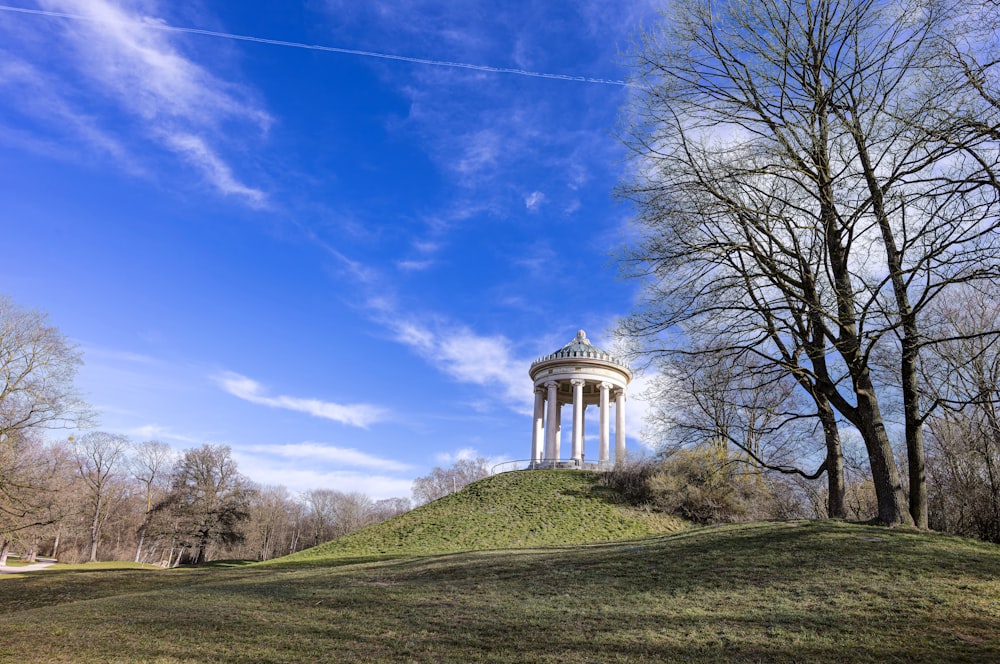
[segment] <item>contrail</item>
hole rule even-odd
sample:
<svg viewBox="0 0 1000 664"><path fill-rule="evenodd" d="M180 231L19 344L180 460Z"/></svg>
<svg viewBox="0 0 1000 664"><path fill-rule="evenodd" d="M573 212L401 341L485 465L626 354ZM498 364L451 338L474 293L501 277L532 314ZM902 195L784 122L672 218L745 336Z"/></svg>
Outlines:
<svg viewBox="0 0 1000 664"><path fill-rule="evenodd" d="M180 27L158 22L143 22L132 21L124 23L132 26L171 32L192 34L294 48L400 61L418 64L475 70L496 73L585 83L611 85L628 87L630 84L625 81L591 77L529 71L525 70L438 60L304 43L273 39L192 28ZM52 11L0 5L0 11L4 11L83 21L102 23L123 23L86 16Z"/></svg>

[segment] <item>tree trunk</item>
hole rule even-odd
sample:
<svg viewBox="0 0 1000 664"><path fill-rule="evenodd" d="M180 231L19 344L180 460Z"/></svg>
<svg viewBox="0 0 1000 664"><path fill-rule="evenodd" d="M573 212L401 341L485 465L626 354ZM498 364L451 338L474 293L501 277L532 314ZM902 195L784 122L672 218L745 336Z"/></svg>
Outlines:
<svg viewBox="0 0 1000 664"><path fill-rule="evenodd" d="M902 330L900 369L902 395L903 400L909 483L909 510L915 525L921 528L928 528L927 498L921 414L919 400L920 393L918 371L919 348L918 327L915 313L909 299L903 272L902 255L897 245L885 207L884 197L868 152L868 148L863 138L864 134L855 115L850 124L868 187L873 209L881 232L889 273Z"/></svg>
<svg viewBox="0 0 1000 664"><path fill-rule="evenodd" d="M7 565L7 560L9 552L9 547L10 543L8 539L2 539L2 545L0 545L0 567Z"/></svg>
<svg viewBox="0 0 1000 664"><path fill-rule="evenodd" d="M906 506L906 499L885 426L870 382L865 388L857 390L859 420L856 424L864 440L868 454L878 506L877 520L885 526L905 525L913 525L912 518Z"/></svg>
<svg viewBox="0 0 1000 664"><path fill-rule="evenodd" d="M826 460L826 469L828 484L827 517L833 519L846 519L847 513L845 498L845 491L842 447L836 420L835 414L827 399L817 393L816 400L819 415L823 428L827 451Z"/></svg>
<svg viewBox="0 0 1000 664"><path fill-rule="evenodd" d="M90 531L90 553L89 562L96 562L100 525L100 515L102 507L102 501L100 495L98 497L95 508Z"/></svg>
<svg viewBox="0 0 1000 664"><path fill-rule="evenodd" d="M144 532L140 531L138 543L137 544L134 562L139 563L140 561L141 553L144 541Z"/></svg>

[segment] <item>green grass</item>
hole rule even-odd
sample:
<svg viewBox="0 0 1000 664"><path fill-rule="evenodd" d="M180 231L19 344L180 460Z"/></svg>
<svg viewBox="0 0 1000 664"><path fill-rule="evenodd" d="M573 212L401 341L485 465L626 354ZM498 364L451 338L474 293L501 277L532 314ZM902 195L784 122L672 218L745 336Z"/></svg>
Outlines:
<svg viewBox="0 0 1000 664"><path fill-rule="evenodd" d="M283 567L242 566L169 570L133 569L40 571L0 579L0 661L93 662L464 662L1000 662L1000 547L943 535L838 522L788 522L702 527L618 542L416 555L354 563L344 561L363 546Z"/></svg>
<svg viewBox="0 0 1000 664"><path fill-rule="evenodd" d="M641 512L616 503L613 491L600 485L596 472L530 471L500 474L477 482L458 492L390 520L268 564L286 565L326 563L504 548L517 548L615 541L675 531L685 527L684 521L668 516Z"/></svg>

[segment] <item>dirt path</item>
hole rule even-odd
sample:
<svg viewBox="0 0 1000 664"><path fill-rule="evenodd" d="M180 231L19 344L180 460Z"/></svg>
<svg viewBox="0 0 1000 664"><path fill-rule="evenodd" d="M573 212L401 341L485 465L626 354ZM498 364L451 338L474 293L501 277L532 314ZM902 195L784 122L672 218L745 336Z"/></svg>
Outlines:
<svg viewBox="0 0 1000 664"><path fill-rule="evenodd" d="M0 566L0 574L7 574L38 571L44 569L54 564L53 562L42 562L34 564L22 566Z"/></svg>

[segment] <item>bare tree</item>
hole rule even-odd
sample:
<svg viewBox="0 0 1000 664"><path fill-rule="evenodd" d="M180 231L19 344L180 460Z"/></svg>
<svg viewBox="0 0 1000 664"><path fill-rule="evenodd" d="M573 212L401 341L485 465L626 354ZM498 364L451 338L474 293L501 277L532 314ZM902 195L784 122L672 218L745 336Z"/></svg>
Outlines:
<svg viewBox="0 0 1000 664"><path fill-rule="evenodd" d="M929 464L932 526L942 530L1000 543L1000 334L983 334L993 328L1000 317L1000 303L991 295L965 288L959 295L935 307L940 335L944 340L930 346L924 366L924 379L933 389L933 396L940 407L928 421L930 435Z"/></svg>
<svg viewBox="0 0 1000 664"><path fill-rule="evenodd" d="M253 493L249 502L248 535L247 545L254 547L248 551L256 560L268 560L279 554L289 553L290 541L295 522L297 504L285 486L259 486Z"/></svg>
<svg viewBox="0 0 1000 664"><path fill-rule="evenodd" d="M243 524L249 517L249 503L254 490L249 481L239 473L228 446L207 444L197 448L187 450L175 466L172 477L170 494L154 508L148 526L158 533L172 536L178 546L195 549L195 564L203 564L208 558L210 544L230 545L244 540Z"/></svg>
<svg viewBox="0 0 1000 664"><path fill-rule="evenodd" d="M89 524L89 562L97 561L97 552L102 528L124 497L123 469L129 444L127 437L103 432L91 432L75 440L73 445L74 457L79 477L85 487L87 503L85 509Z"/></svg>
<svg viewBox="0 0 1000 664"><path fill-rule="evenodd" d="M334 527L336 520L336 506L340 493L330 489L314 489L306 492L305 497L308 511L307 518L311 534L311 544L315 546L334 538Z"/></svg>
<svg viewBox="0 0 1000 664"><path fill-rule="evenodd" d="M371 523L373 502L367 495L359 492L336 492L337 496L334 502L334 518L333 531L336 538L364 528Z"/></svg>
<svg viewBox="0 0 1000 664"><path fill-rule="evenodd" d="M646 435L659 441L665 453L683 448L724 445L737 451L729 461L744 464L744 473L776 473L795 476L800 480L815 480L825 473L828 479L824 515L833 518L845 518L843 462L839 432L835 420L830 427L824 426L825 418L817 414L815 401L804 397L794 379L787 373L754 357L733 356L725 353L718 356L700 354L675 356L664 360L645 397L651 404ZM802 468L805 463L812 464L813 468ZM832 411L824 414L832 418Z"/></svg>
<svg viewBox="0 0 1000 664"><path fill-rule="evenodd" d="M428 475L416 478L413 483L413 492L414 500L417 504L421 504L433 501L455 492L473 482L489 476L489 470L486 459L481 456L474 459L460 459L451 467L446 469L439 467L434 467Z"/></svg>
<svg viewBox="0 0 1000 664"><path fill-rule="evenodd" d="M78 368L82 363L81 354L55 327L47 325L46 315L37 312L23 309L6 296L0 296L0 445L6 444L9 439L19 433L38 428L75 428L87 422L91 414L88 406L80 399L72 384Z"/></svg>
<svg viewBox="0 0 1000 664"><path fill-rule="evenodd" d="M10 545L21 533L30 532L35 540L43 528L59 521L64 514L62 496L65 487L67 462L60 450L47 446L36 431L18 431L9 435L4 445L0 445L0 566L4 565Z"/></svg>
<svg viewBox="0 0 1000 664"><path fill-rule="evenodd" d="M628 333L651 340L650 350L659 352L658 338L672 329L683 332L680 352L722 352L755 359L789 374L814 402L829 431L831 407L862 434L883 524L927 523L922 432L927 406L918 378L920 354L927 337L920 323L928 306L958 283L993 283L998 274L996 155L983 145L991 139L955 123L972 92L959 75L947 76L949 96L928 85L946 72L938 37L954 34L958 4L947 0L884 2L877 0L735 0L720 6L701 0L676 0L656 32L646 32L636 48L637 93L627 140L637 155L636 168L622 193L635 202L645 234L625 260L626 271L646 279L648 300L624 326ZM907 501L882 414L887 390L902 395L910 488ZM896 385L878 385L871 357L876 354L894 357Z"/></svg>
<svg viewBox="0 0 1000 664"><path fill-rule="evenodd" d="M169 477L175 454L169 445L160 441L151 440L142 442L134 447L129 459L129 464L132 476L143 488L145 503L143 523L147 520L154 504L154 495L159 500L168 490L169 486L166 481ZM140 563L145 537L145 528L140 526L134 561Z"/></svg>
<svg viewBox="0 0 1000 664"><path fill-rule="evenodd" d="M388 498L375 501L370 511L370 517L371 523L378 523L389 520L411 510L412 504L410 498L400 497Z"/></svg>

